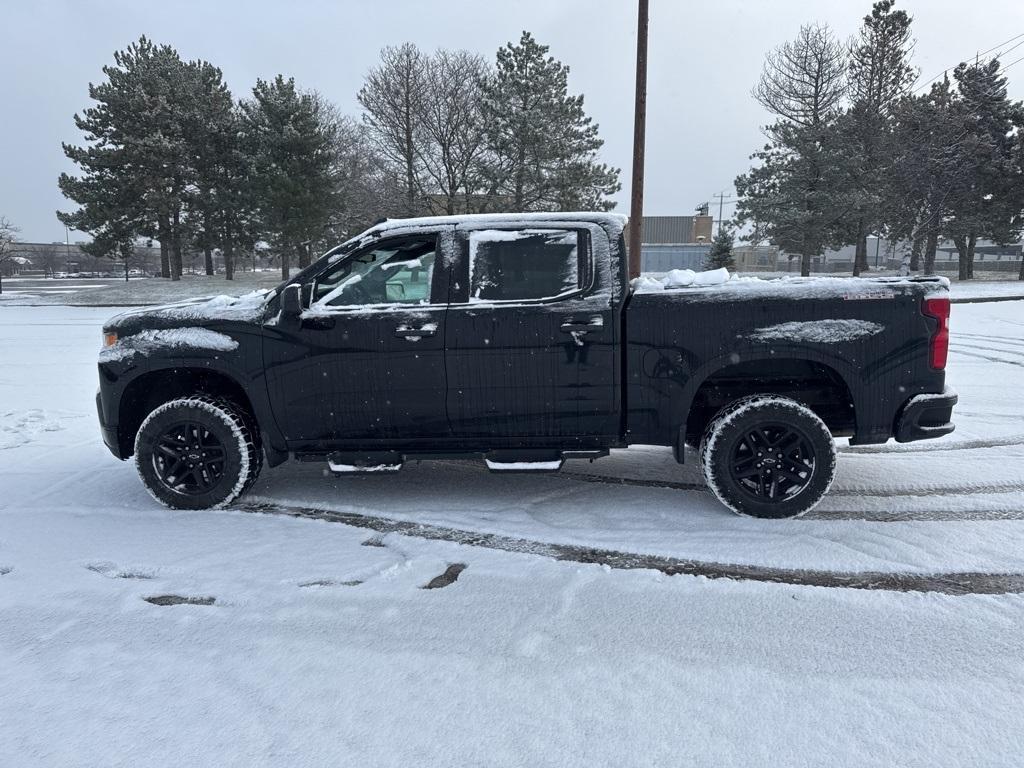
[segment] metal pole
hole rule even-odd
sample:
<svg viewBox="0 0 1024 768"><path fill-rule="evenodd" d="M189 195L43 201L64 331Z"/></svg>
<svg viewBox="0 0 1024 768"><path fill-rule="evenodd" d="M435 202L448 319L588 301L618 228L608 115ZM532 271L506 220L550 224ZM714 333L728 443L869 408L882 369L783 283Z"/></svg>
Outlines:
<svg viewBox="0 0 1024 768"><path fill-rule="evenodd" d="M645 140L647 60L649 0L638 0L635 104L633 158L628 252L629 256L629 275L631 279L639 276L641 271L641 257Z"/></svg>
<svg viewBox="0 0 1024 768"><path fill-rule="evenodd" d="M69 269L70 250L69 239L69 231L67 225L65 225L66 243L65 276L67 276Z"/></svg>

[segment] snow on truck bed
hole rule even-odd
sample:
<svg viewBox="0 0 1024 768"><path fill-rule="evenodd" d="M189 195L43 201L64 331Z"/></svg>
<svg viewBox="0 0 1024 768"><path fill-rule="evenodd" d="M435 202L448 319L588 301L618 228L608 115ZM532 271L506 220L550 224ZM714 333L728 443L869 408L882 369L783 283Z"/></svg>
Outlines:
<svg viewBox="0 0 1024 768"><path fill-rule="evenodd" d="M687 296L699 301L731 301L749 299L822 299L837 298L854 299L889 298L908 289L923 293L948 291L950 284L947 278L939 276L924 278L882 277L863 278L843 277L794 277L764 278L731 274L725 268L698 273L688 270L673 270L662 276L643 275L631 282L633 294L667 294L673 296Z"/></svg>

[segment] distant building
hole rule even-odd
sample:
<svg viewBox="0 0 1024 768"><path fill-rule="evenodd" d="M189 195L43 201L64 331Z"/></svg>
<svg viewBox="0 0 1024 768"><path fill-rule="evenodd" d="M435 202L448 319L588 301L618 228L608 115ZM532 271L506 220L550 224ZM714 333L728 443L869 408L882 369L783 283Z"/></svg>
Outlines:
<svg viewBox="0 0 1024 768"><path fill-rule="evenodd" d="M674 269L692 269L698 271L702 269L711 245L713 218L708 215L691 216L644 216L642 222L641 271L647 273L662 273Z"/></svg>

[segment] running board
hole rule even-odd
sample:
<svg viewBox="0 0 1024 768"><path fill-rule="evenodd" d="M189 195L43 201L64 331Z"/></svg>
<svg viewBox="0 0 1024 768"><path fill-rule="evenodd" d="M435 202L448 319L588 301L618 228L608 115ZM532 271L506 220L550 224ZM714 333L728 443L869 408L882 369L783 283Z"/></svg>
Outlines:
<svg viewBox="0 0 1024 768"><path fill-rule="evenodd" d="M486 465L491 472L555 472L561 469L564 459L559 451L502 449L488 452L484 457Z"/></svg>
<svg viewBox="0 0 1024 768"><path fill-rule="evenodd" d="M338 474L373 473L396 473L403 467L403 457L397 452L387 451L379 452L334 452L327 457L329 470L333 473Z"/></svg>

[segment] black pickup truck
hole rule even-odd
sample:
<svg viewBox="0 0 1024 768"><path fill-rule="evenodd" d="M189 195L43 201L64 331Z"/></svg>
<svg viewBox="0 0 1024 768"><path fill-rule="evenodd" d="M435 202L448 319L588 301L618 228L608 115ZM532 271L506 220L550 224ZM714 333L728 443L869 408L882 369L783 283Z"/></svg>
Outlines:
<svg viewBox="0 0 1024 768"><path fill-rule="evenodd" d="M696 447L708 485L730 509L746 515L779 518L803 514L823 497L835 476L836 436L860 444L935 438L949 433L956 396L944 383L948 335L948 284L943 278L741 278L722 273L673 272L661 279L628 280L622 216L566 213L443 217L387 221L337 247L273 291L181 303L125 313L105 324L97 401L104 442L120 460L134 455L143 482L157 500L174 508L205 508L230 504L254 482L265 459L271 467L291 458L324 462L335 472L399 471L405 459L479 456L495 471L558 470L565 458L597 458L632 443L671 446L680 463L686 446Z"/></svg>

